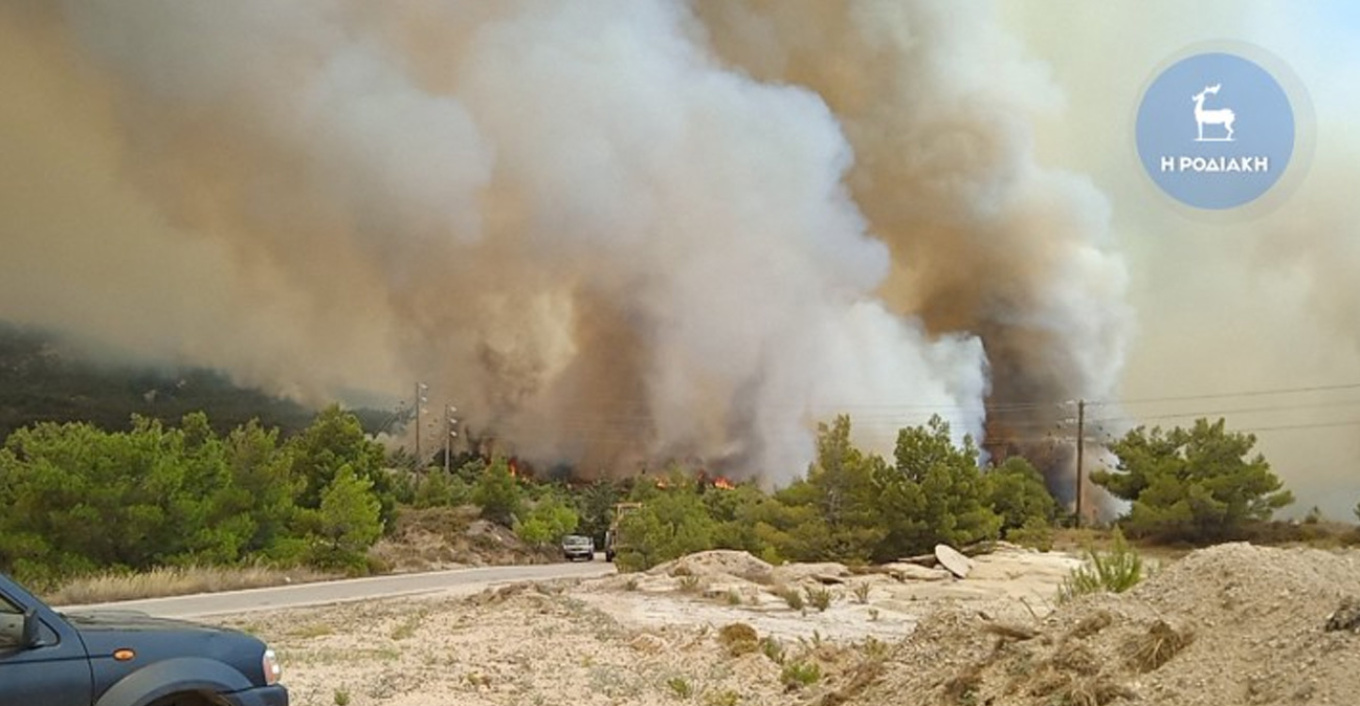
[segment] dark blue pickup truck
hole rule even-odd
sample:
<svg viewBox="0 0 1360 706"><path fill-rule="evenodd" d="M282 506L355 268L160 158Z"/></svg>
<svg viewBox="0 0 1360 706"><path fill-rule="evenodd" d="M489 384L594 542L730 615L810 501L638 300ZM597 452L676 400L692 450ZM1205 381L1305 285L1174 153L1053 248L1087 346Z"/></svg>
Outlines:
<svg viewBox="0 0 1360 706"><path fill-rule="evenodd" d="M288 692L278 681L281 673L273 651L258 639L238 631L152 617L143 613L118 611L63 614L55 611L4 575L0 573L0 706L288 706Z"/></svg>

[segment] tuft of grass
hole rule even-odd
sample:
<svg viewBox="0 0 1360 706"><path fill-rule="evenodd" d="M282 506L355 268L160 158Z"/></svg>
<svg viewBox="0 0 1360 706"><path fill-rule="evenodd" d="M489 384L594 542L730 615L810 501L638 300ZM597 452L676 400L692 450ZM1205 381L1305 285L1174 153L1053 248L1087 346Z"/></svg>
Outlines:
<svg viewBox="0 0 1360 706"><path fill-rule="evenodd" d="M1134 587L1143 578L1143 558L1127 542L1120 531L1115 529L1109 550L1101 551L1087 548L1085 563L1071 571L1060 589L1058 599L1060 603L1069 601L1079 596L1102 592L1121 593Z"/></svg>
<svg viewBox="0 0 1360 706"><path fill-rule="evenodd" d="M977 702L983 681L980 667L973 664L944 684L944 694L945 702L962 706L974 706Z"/></svg>
<svg viewBox="0 0 1360 706"><path fill-rule="evenodd" d="M890 648L889 644L872 636L867 636L859 647L866 660L877 662L885 661L890 652Z"/></svg>
<svg viewBox="0 0 1360 706"><path fill-rule="evenodd" d="M129 600L209 593L275 586L293 583L313 582L337 578L337 575L304 568L283 569L261 564L238 567L193 566L159 568L137 573L110 571L73 579L43 597L49 604L64 607Z"/></svg>
<svg viewBox="0 0 1360 706"><path fill-rule="evenodd" d="M791 609L796 610L802 610L805 606L803 595L797 589L789 587L782 586L775 589L775 593L778 597L782 598Z"/></svg>
<svg viewBox="0 0 1360 706"><path fill-rule="evenodd" d="M639 588L639 580L635 577L630 577L626 582L624 586L626 590L631 591L637 591Z"/></svg>
<svg viewBox="0 0 1360 706"><path fill-rule="evenodd" d="M735 691L728 689L715 692L709 692L705 698L705 702L706 706L737 706L740 702L740 695Z"/></svg>
<svg viewBox="0 0 1360 706"><path fill-rule="evenodd" d="M1128 664L1140 673L1146 673L1156 670L1166 663L1193 641L1193 633L1186 631L1177 631L1164 621L1159 620L1149 627L1149 631L1134 638L1126 645L1126 655Z"/></svg>
<svg viewBox="0 0 1360 706"><path fill-rule="evenodd" d="M425 613L422 611L408 618L394 628L391 634L391 639L398 641L408 639L414 636L416 630L425 617Z"/></svg>
<svg viewBox="0 0 1360 706"><path fill-rule="evenodd" d="M759 641L759 646L763 654L769 659L776 664L784 665L786 658L786 650L779 640L771 636L767 636Z"/></svg>
<svg viewBox="0 0 1360 706"><path fill-rule="evenodd" d="M876 608L870 608L868 612L869 616L871 622L877 622L880 617L880 611Z"/></svg>
<svg viewBox="0 0 1360 706"><path fill-rule="evenodd" d="M336 706L348 706L351 702L351 696L347 689L335 689L333 695L333 701Z"/></svg>
<svg viewBox="0 0 1360 706"><path fill-rule="evenodd" d="M821 671L819 665L814 662L797 661L785 664L781 672L781 683L790 691L799 689L815 683L821 679Z"/></svg>
<svg viewBox="0 0 1360 706"><path fill-rule="evenodd" d="M852 593L859 604L866 604L869 602L869 598L871 587L868 582L862 582L855 585L852 589Z"/></svg>
<svg viewBox="0 0 1360 706"><path fill-rule="evenodd" d="M694 693L693 685L685 677L677 676L667 680L667 685L670 689L673 695L680 699L689 699Z"/></svg>
<svg viewBox="0 0 1360 706"><path fill-rule="evenodd" d="M699 577L691 575L685 575L680 578L679 587L682 592L689 593L694 593L698 591L699 587Z"/></svg>
<svg viewBox="0 0 1360 706"><path fill-rule="evenodd" d="M289 637L304 639L312 639L326 636L334 634L335 630L331 625L321 622L312 622L301 625L289 632ZM258 630L247 630L247 632L256 633L260 631Z"/></svg>
<svg viewBox="0 0 1360 706"><path fill-rule="evenodd" d="M733 589L727 592L726 599L727 604L731 606L740 606L742 603L742 596L737 590Z"/></svg>
<svg viewBox="0 0 1360 706"><path fill-rule="evenodd" d="M1053 703L1069 706L1104 706L1118 699L1133 699L1136 695L1127 688L1114 683L1109 678L1101 676L1092 678L1072 680L1063 685L1054 695Z"/></svg>
<svg viewBox="0 0 1360 706"><path fill-rule="evenodd" d="M830 590L826 588L809 588L806 590L808 602L820 612L824 612L830 607L832 600L832 594Z"/></svg>

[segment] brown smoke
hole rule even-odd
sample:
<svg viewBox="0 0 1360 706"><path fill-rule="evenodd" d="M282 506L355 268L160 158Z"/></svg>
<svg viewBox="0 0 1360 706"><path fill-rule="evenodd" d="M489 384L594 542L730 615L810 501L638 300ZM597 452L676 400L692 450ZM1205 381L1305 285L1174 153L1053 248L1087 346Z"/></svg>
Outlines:
<svg viewBox="0 0 1360 706"><path fill-rule="evenodd" d="M1028 122L1053 103L1054 89L1001 32L987 5L957 11L955 3L648 1L452 3L138 1L104 4L71 1L60 6L27 2L0 11L0 60L17 95L0 113L1 133L38 141L0 174L4 187L32 182L33 198L0 197L0 208L34 229L2 272L31 286L26 300L5 292L0 316L92 329L117 346L226 368L243 380L319 400L347 388L403 390L417 379L526 456L618 473L667 457L722 459L740 473L787 479L809 461L812 423L841 411L852 413L867 444L889 445L894 430L940 412L960 433L981 433L985 401L994 443L1031 443L1069 412L1065 400L1110 392L1120 367L1126 331L1122 262L1108 252L1105 200L1084 180L1037 164ZM20 277L33 268L62 273L64 288ZM100 266L111 249L125 254L121 266Z"/></svg>

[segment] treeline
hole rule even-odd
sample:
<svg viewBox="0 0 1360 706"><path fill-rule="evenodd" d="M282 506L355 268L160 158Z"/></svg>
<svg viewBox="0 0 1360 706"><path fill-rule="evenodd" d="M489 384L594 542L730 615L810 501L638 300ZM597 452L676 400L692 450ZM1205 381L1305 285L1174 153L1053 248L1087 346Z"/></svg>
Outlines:
<svg viewBox="0 0 1360 706"><path fill-rule="evenodd" d="M0 449L0 569L40 586L92 571L192 564L301 563L358 573L372 569L366 553L405 508L476 507L484 519L510 527L525 543L547 550L571 532L603 539L619 501L641 504L620 520L624 543L617 560L624 569L644 568L696 551L717 548L744 550L771 561L881 562L930 551L938 543L963 546L997 537L1045 548L1054 526L1070 518L1049 493L1040 474L1021 457L983 468L971 438L955 444L947 424L936 417L923 426L901 429L890 458L865 452L851 443L851 420L843 416L819 428L815 459L801 479L768 495L750 482L728 490L697 482L693 468L588 485L541 483L516 475L505 458L459 457L448 474L438 467L419 468L400 450L390 455L367 436L354 414L331 406L293 437L252 420L219 434L203 412L185 415L177 428L137 416L130 431L108 432L88 423L42 423L12 432ZM1251 452L1255 439L1202 420L1189 429L1135 429L1109 447L1119 460L1116 470L1093 473L1091 478L1128 503L1120 525L1133 537L1199 542L1241 538L1244 528L1293 501L1262 457Z"/></svg>
<svg viewBox="0 0 1360 706"><path fill-rule="evenodd" d="M926 426L901 429L891 460L859 450L850 442L851 420L843 415L819 430L816 459L804 478L769 495L746 483L731 490L696 487L686 474L676 474L659 483L638 484L629 497L642 506L621 519L622 546L618 558L621 568L645 568L691 552L715 548L743 550L775 563L782 561L884 562L932 550L938 542L959 546L1004 537L1035 544L1046 545L1060 511L1038 471L1022 458L1009 459L998 467L983 469L978 465L978 451L970 438L957 445L952 441L948 424L935 417Z"/></svg>
<svg viewBox="0 0 1360 706"><path fill-rule="evenodd" d="M365 552L397 510L391 475L384 470L384 448L365 437L355 416L334 407L321 412L303 432L281 442L278 431L251 421L219 436L202 412L186 415L177 429L140 416L128 432L106 432L88 423L42 423L10 433L0 455L0 569L41 585L71 576L106 568L145 569L163 565L230 564L252 559L340 568L362 566Z"/></svg>

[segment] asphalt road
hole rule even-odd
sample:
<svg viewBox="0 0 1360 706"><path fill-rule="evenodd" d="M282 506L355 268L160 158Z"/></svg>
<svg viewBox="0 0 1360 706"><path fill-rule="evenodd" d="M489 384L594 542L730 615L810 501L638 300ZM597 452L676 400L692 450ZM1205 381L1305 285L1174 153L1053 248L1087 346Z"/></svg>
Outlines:
<svg viewBox="0 0 1360 706"><path fill-rule="evenodd" d="M187 618L329 604L436 592L472 594L491 586L528 580L546 580L566 578L589 578L613 574L614 565L598 560L585 562L458 569L425 573L392 575L226 592L88 605L58 607L63 611L92 610L136 610L163 617Z"/></svg>

